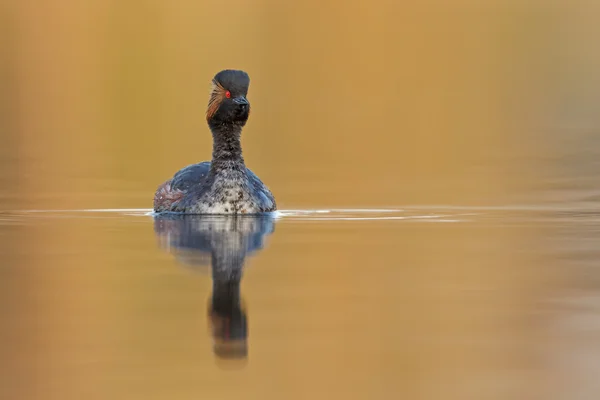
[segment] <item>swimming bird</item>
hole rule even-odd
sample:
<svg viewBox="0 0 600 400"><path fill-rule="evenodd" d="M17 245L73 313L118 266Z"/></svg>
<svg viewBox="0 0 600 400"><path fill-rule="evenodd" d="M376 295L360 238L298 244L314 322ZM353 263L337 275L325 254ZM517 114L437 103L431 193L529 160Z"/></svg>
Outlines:
<svg viewBox="0 0 600 400"><path fill-rule="evenodd" d="M154 197L154 212L176 212L188 214L255 214L277 210L275 198L269 189L250 169L246 168L240 141L242 130L249 118L250 106L247 96L250 80L246 72L239 70L223 70L216 74L212 81L212 89L206 113L207 122L213 137L213 145L212 160L187 166L179 171L171 178L158 187Z"/></svg>

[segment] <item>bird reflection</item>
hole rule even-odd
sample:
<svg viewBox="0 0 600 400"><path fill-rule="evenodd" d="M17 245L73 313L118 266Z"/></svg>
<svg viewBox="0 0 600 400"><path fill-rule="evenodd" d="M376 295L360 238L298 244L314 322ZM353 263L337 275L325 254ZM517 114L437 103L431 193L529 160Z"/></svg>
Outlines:
<svg viewBox="0 0 600 400"><path fill-rule="evenodd" d="M212 293L209 303L208 315L214 342L214 354L221 359L243 359L247 357L248 348L247 343L248 329L247 316L240 293L240 284L246 257L262 249L266 236L274 232L274 219L272 214L251 216L181 215L168 214L155 216L154 227L161 247L169 251L183 264L197 270L210 265L213 283Z"/></svg>

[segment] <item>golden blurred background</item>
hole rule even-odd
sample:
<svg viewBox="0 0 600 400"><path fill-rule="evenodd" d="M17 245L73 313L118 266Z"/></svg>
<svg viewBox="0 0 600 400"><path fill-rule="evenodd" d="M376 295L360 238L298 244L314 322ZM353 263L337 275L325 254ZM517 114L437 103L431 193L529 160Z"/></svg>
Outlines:
<svg viewBox="0 0 600 400"><path fill-rule="evenodd" d="M2 1L1 125L3 170L18 171L1 177L16 190L2 192L2 209L150 207L154 188L182 166L210 158L211 140L204 118L210 79L222 68L246 69L251 77L252 116L243 136L246 161L276 193L281 207L350 206L504 202L509 192L519 192L533 182L536 164L549 150L546 142L531 134L553 118L565 86L574 89L590 86L580 73L593 74L599 63L594 47L599 29L594 21L600 7L591 2L505 1L428 1L422 4L388 1L363 2L189 1L172 3L148 1Z"/></svg>

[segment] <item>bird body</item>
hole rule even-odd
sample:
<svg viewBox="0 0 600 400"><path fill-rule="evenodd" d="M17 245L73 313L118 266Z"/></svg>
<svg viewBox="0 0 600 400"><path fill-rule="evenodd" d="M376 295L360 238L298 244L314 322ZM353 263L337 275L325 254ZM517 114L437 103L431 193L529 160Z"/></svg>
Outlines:
<svg viewBox="0 0 600 400"><path fill-rule="evenodd" d="M250 105L246 97L249 84L249 77L245 72L236 70L223 70L213 77L213 88L207 110L207 121L213 136L213 148L212 161L190 165L180 170L169 180L160 185L154 196L154 212L176 212L190 214L256 214L276 210L276 202L271 192L255 174L245 166L240 141L242 129L246 123L250 112Z"/></svg>

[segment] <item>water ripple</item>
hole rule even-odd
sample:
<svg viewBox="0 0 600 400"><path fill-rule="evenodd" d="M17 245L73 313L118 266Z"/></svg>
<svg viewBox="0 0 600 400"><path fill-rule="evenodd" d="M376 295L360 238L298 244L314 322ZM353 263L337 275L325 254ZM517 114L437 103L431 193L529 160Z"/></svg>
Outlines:
<svg viewBox="0 0 600 400"><path fill-rule="evenodd" d="M362 221L385 220L411 220L427 222L461 222L467 220L463 217L477 215L473 213L456 213L424 211L417 212L413 210L395 209L349 208L349 209L302 209L279 210L274 213L275 219L281 220L304 221ZM75 218L106 218L124 216L154 216L152 209L116 209L90 209L68 210L28 210L0 212L0 220L30 216L28 217Z"/></svg>
<svg viewBox="0 0 600 400"><path fill-rule="evenodd" d="M505 225L535 223L581 223L597 225L600 221L600 211L593 209L523 205L487 206L447 206L412 205L396 208L351 208L329 209L295 209L279 210L273 213L274 218L280 221L310 222L315 221L396 221L440 223L454 223L479 222ZM121 218L125 216L142 217L154 217L153 209L141 208L122 209L118 208L100 209L40 210L0 211L0 224L7 225L26 218Z"/></svg>

